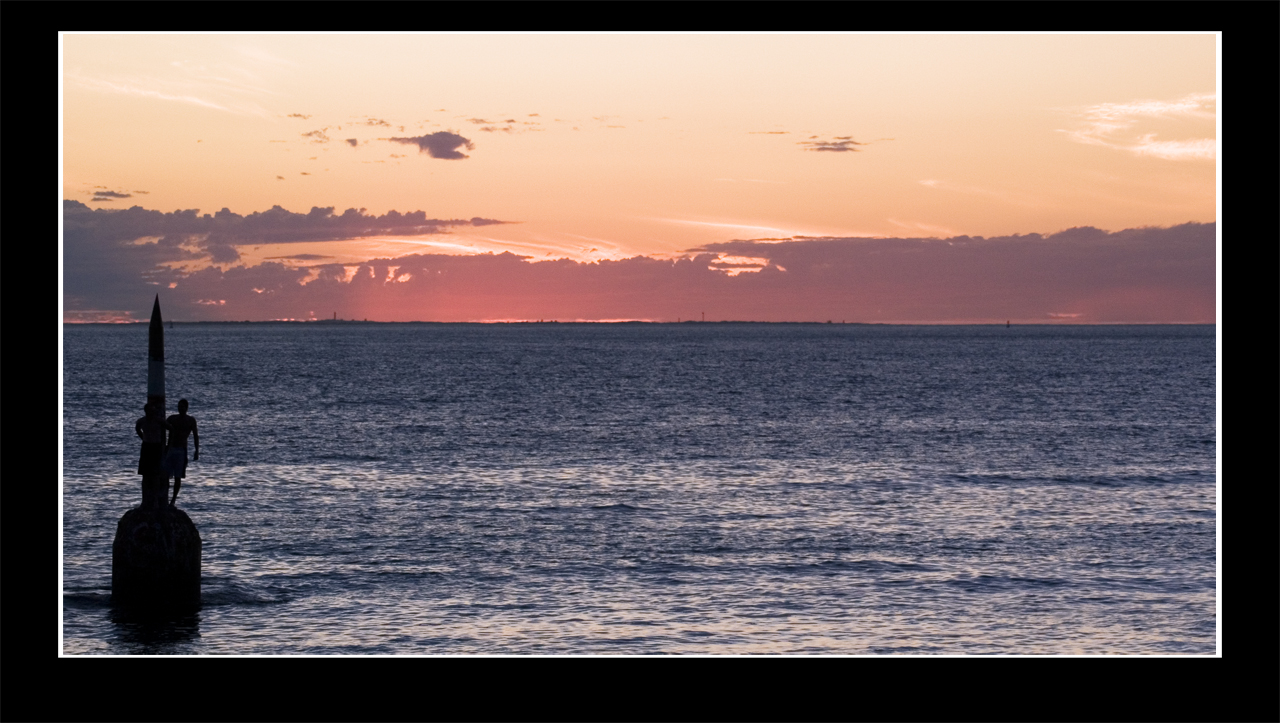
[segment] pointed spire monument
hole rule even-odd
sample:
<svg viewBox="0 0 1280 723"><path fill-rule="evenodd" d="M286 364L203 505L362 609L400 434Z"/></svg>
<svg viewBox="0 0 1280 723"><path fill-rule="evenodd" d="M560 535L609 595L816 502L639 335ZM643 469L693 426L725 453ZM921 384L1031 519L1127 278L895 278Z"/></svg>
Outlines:
<svg viewBox="0 0 1280 723"><path fill-rule="evenodd" d="M113 546L112 601L114 606L155 610L193 609L199 606L202 541L194 524L186 513L166 503L169 475L163 467L165 403L164 330L157 293L148 330L147 402L145 417L137 423L143 442L138 471L142 476L142 505L126 512L119 522Z"/></svg>
<svg viewBox="0 0 1280 723"><path fill-rule="evenodd" d="M163 421L167 416L165 390L164 330L159 301L157 293L154 303L148 329L147 404L151 409L146 411L148 416L155 416ZM162 507L168 496L168 476L156 465L154 470L149 474L144 473L140 465L139 473L143 473L143 508Z"/></svg>
<svg viewBox="0 0 1280 723"><path fill-rule="evenodd" d="M150 319L148 334L148 358L147 391L148 403L159 404L162 414L164 410L165 399L164 338L164 330L159 301L157 293Z"/></svg>

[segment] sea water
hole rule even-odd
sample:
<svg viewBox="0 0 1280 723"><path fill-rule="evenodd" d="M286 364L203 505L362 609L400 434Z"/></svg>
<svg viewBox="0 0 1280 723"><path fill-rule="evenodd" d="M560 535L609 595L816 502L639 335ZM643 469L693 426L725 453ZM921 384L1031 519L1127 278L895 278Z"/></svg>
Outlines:
<svg viewBox="0 0 1280 723"><path fill-rule="evenodd" d="M168 412L184 397L199 424L200 460L191 462L178 501L203 536L202 609L170 619L139 620L110 605L111 549L117 520L140 500L135 422L146 394L147 325L68 325L63 328L62 647L64 654L449 654L1215 654L1216 649L1215 327L1203 326L902 326L823 324L379 324L339 323L176 324L165 328Z"/></svg>

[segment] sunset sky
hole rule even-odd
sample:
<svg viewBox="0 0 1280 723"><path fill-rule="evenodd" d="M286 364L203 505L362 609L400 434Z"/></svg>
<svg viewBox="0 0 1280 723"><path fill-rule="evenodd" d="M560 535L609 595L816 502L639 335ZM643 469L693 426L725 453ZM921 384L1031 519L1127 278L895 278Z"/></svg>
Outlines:
<svg viewBox="0 0 1280 723"><path fill-rule="evenodd" d="M903 322L1213 322L1215 307L1219 42L1217 34L289 34L67 34L61 36L63 318L68 321L145 319L158 291L167 318L183 320L350 318L453 321L642 319Z"/></svg>

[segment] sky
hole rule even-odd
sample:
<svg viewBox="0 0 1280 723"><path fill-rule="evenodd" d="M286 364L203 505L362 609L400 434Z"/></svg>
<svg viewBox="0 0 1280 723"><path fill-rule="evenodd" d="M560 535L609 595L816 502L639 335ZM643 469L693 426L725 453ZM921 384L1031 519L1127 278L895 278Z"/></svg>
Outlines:
<svg viewBox="0 0 1280 723"><path fill-rule="evenodd" d="M834 321L896 323L1208 323L1216 320L1219 36L1214 34L63 34L61 40L61 190L62 317L66 322L146 320L157 292L168 320L370 319L379 321L654 320Z"/></svg>

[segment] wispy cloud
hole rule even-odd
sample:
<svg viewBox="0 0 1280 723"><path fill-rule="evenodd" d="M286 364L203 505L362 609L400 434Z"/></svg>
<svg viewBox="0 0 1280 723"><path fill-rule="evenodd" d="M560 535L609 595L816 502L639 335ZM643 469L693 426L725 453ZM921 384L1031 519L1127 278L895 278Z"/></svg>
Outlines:
<svg viewBox="0 0 1280 723"><path fill-rule="evenodd" d="M290 69L301 67L297 61L292 60L278 56L260 47L252 46L240 46L235 49L242 59L248 60L255 66L263 68L286 68ZM241 72L248 72L247 69L241 69Z"/></svg>
<svg viewBox="0 0 1280 723"><path fill-rule="evenodd" d="M90 90L186 103L222 111L235 112L230 108L194 95L168 92L146 87L143 83L124 81L116 81L79 77L70 78L76 85Z"/></svg>
<svg viewBox="0 0 1280 723"><path fill-rule="evenodd" d="M276 95L260 71L265 70L270 74L292 63L278 59L268 60L264 54L242 49L233 60L209 63L175 60L146 74L98 74L79 68L70 69L65 76L68 86L96 92L126 95L163 101L183 103L234 114L277 118L279 113L270 113L260 104L261 100Z"/></svg>
<svg viewBox="0 0 1280 723"><path fill-rule="evenodd" d="M762 231L781 236L795 235L788 231L780 228L758 225L718 222L711 222L666 218L657 218L656 220L674 224L687 225L725 229L755 233Z"/></svg>
<svg viewBox="0 0 1280 723"><path fill-rule="evenodd" d="M837 152L856 152L859 150L853 146L862 146L867 144L852 140L851 136L836 137L829 140L821 140L817 136L813 136L808 140L799 142L798 145L806 146L805 150L814 151Z"/></svg>
<svg viewBox="0 0 1280 723"><path fill-rule="evenodd" d="M308 253L307 253L284 256L270 256L265 258L272 260L285 260L308 261L322 260L332 258L332 256Z"/></svg>
<svg viewBox="0 0 1280 723"><path fill-rule="evenodd" d="M1025 193L1001 190L997 190L955 183L936 179L919 180L920 184L933 189L981 196L1014 205L1026 207L1033 207L1041 205L1035 198Z"/></svg>
<svg viewBox="0 0 1280 723"><path fill-rule="evenodd" d="M131 198L132 194L128 193L124 193L107 190L98 190L90 192L93 194L92 202L96 202L111 201L117 199L122 199Z"/></svg>
<svg viewBox="0 0 1280 723"><path fill-rule="evenodd" d="M902 221L892 218L886 218L888 222L903 229L907 229L913 232L922 231L936 237L959 236L959 232L951 228L927 223L912 221Z"/></svg>
<svg viewBox="0 0 1280 723"><path fill-rule="evenodd" d="M1075 142L1126 151L1137 155L1173 160L1213 160L1216 155L1216 139L1201 137L1169 140L1157 138L1156 132L1150 130L1150 123L1162 120L1174 120L1200 122L1199 132L1211 129L1216 116L1216 95L1208 93L1196 93L1173 101L1151 100L1140 100L1124 103L1105 103L1073 110L1081 119L1082 126L1075 129L1058 129Z"/></svg>
<svg viewBox="0 0 1280 723"><path fill-rule="evenodd" d="M824 237L832 235L833 231L843 236L857 237L874 236L875 234L858 229L810 226L806 227L791 226L787 228L771 226L748 219L699 220L661 217L636 217L642 221L649 221L693 227L706 233L718 235L727 232L752 236L759 240L762 235L779 241L803 238Z"/></svg>

